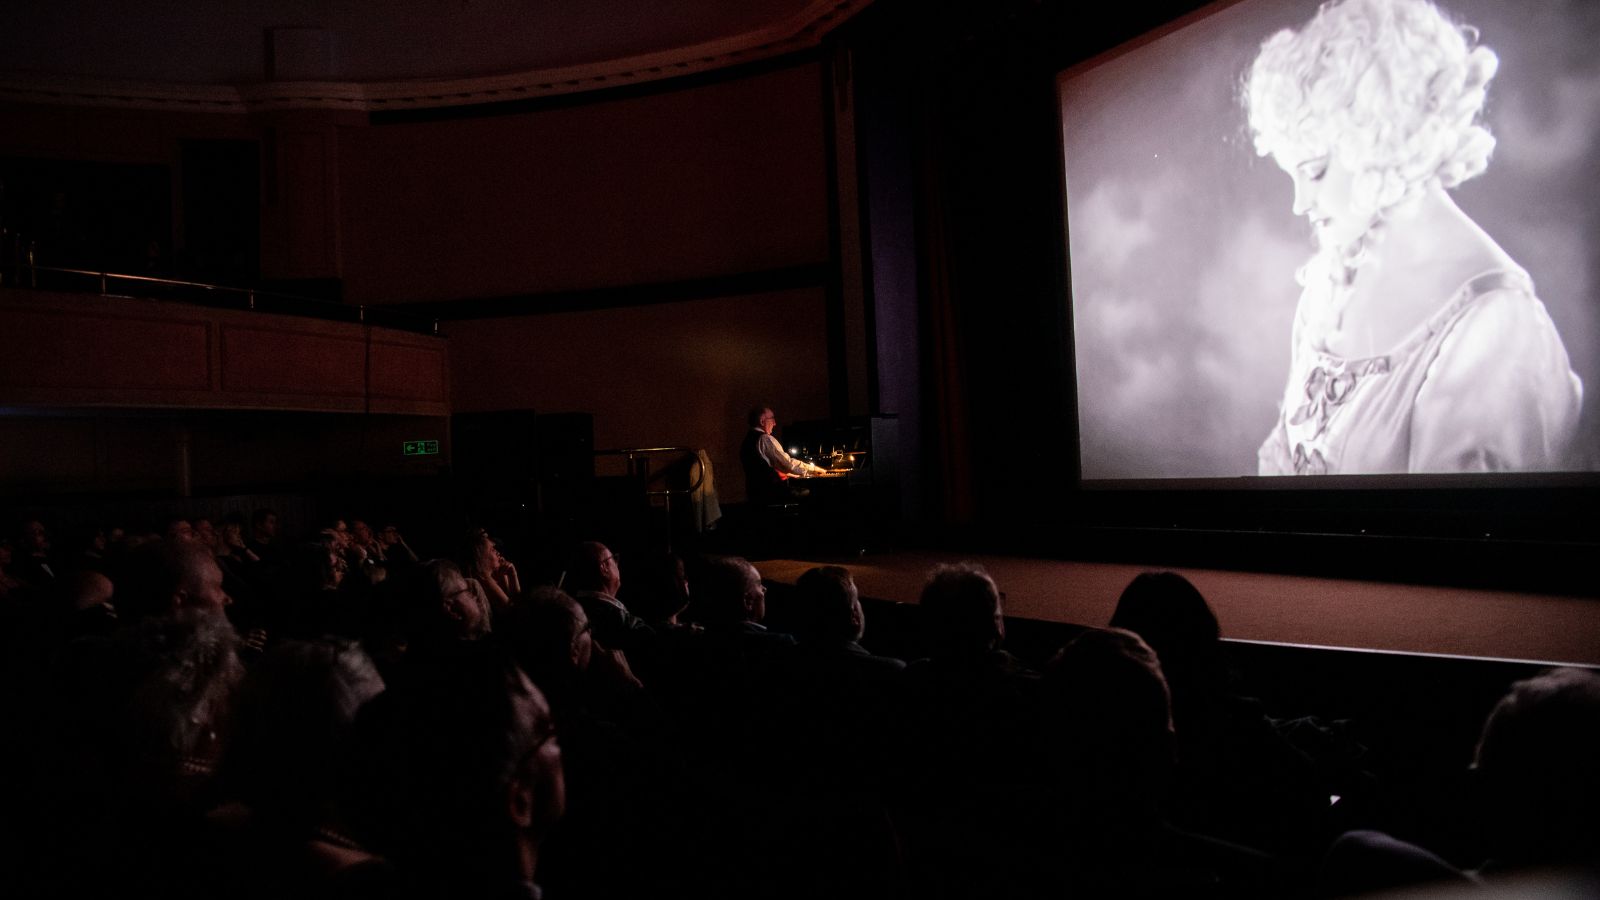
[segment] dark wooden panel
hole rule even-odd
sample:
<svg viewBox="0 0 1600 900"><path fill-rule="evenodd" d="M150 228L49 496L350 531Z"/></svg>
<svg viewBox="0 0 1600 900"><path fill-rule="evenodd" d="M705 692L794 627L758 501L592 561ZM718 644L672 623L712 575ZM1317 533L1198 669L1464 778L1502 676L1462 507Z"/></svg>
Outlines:
<svg viewBox="0 0 1600 900"><path fill-rule="evenodd" d="M296 280L338 277L337 187L335 127L324 121L308 121L306 117L286 116L277 119L277 126L268 134L266 163L270 166L264 185L267 201L263 208L261 265L264 277Z"/></svg>
<svg viewBox="0 0 1600 900"><path fill-rule="evenodd" d="M348 335L318 329L287 327L252 327L226 324L222 330L222 387L229 403L239 394L284 395L303 397L363 398L365 391L365 353L362 339L355 329Z"/></svg>
<svg viewBox="0 0 1600 900"><path fill-rule="evenodd" d="M88 307L80 309L0 309L0 387L23 390L56 389L127 391L204 391L214 387L208 356L212 324L195 318L125 315L105 308Z"/></svg>
<svg viewBox="0 0 1600 900"><path fill-rule="evenodd" d="M236 310L211 309L164 301L0 288L0 405L24 408L135 408L244 409L364 412L428 416L448 416L450 397L447 342L443 339L357 324Z"/></svg>
<svg viewBox="0 0 1600 900"><path fill-rule="evenodd" d="M423 401L442 403L447 402L446 351L442 341L436 341L431 346L383 340L373 336L370 345L369 391L371 397Z"/></svg>
<svg viewBox="0 0 1600 900"><path fill-rule="evenodd" d="M346 129L337 140L341 273L348 301L383 304L522 295L658 284L823 263L829 258L825 127L820 73L814 62L727 82L614 101L477 119Z"/></svg>

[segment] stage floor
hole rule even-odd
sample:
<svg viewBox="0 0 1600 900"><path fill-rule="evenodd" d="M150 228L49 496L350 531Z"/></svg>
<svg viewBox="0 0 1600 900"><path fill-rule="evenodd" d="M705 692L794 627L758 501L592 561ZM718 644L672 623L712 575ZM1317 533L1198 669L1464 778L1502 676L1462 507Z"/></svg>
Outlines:
<svg viewBox="0 0 1600 900"><path fill-rule="evenodd" d="M1600 666L1600 598L1582 598L1198 569L1177 569L1204 594L1220 619L1224 638L1266 643ZM916 603L926 573L935 563L967 559L984 565L1007 596L1007 616L1083 625L1107 624L1123 587L1148 567L994 556L957 556L919 552L868 555L858 559L774 559L755 562L765 578L790 585L811 566L836 563L850 568L863 596L893 602Z"/></svg>

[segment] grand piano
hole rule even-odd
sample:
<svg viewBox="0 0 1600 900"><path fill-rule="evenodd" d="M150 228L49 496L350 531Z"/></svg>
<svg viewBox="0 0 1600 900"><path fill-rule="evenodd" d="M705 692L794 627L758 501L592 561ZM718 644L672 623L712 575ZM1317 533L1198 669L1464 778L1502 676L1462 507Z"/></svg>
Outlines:
<svg viewBox="0 0 1600 900"><path fill-rule="evenodd" d="M893 414L792 422L781 429L781 442L790 455L827 469L827 474L798 479L810 494L802 501L803 515L814 535L836 534L855 549L878 542L875 538L900 519L900 502L898 448L898 418Z"/></svg>

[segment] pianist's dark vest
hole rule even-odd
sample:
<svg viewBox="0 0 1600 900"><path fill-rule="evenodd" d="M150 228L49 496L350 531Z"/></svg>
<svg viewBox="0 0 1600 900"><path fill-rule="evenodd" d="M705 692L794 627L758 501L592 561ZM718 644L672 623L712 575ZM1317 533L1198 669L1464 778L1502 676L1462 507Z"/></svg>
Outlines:
<svg viewBox="0 0 1600 900"><path fill-rule="evenodd" d="M758 449L759 440L764 433L756 429L749 429L740 450L740 457L745 475L747 500L754 503L773 503L785 499L783 479L761 456Z"/></svg>

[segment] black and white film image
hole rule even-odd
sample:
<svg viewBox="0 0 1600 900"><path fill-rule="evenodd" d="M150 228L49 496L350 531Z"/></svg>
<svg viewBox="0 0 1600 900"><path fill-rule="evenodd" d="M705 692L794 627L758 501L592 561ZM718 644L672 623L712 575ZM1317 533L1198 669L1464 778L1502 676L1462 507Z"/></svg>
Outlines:
<svg viewBox="0 0 1600 900"><path fill-rule="evenodd" d="M1505 4L1499 0L1244 0L1106 60L1064 73L1059 82L1083 477L1087 480L1302 475L1600 470L1600 203L1600 56L1600 4L1541 0Z"/></svg>

